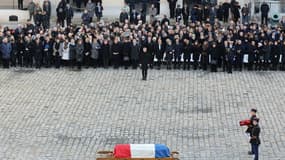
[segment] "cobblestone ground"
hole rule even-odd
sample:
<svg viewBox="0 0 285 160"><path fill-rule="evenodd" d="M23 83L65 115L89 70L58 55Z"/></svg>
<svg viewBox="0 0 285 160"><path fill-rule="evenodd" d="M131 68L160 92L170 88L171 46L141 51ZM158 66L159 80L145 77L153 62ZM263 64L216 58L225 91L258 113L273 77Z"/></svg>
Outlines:
<svg viewBox="0 0 285 160"><path fill-rule="evenodd" d="M244 129L238 125L239 120L248 118L248 112L251 107L257 107L261 120L262 135L261 160L285 160L285 72L235 72L231 75L224 73L211 73L199 71L183 71L149 70L149 81L141 81L141 72L137 70L90 69L77 72L66 69L20 70L11 69L7 70L0 69L0 160L95 160L97 150L111 150L116 143L161 143L166 144L173 150L181 151L181 160L249 160L253 158L247 155L249 146L244 135Z"/></svg>

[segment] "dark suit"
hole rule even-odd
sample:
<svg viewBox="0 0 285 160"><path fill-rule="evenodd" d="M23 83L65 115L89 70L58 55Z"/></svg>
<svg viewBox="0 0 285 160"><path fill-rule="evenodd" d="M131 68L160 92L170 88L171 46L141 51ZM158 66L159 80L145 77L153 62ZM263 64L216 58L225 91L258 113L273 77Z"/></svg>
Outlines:
<svg viewBox="0 0 285 160"><path fill-rule="evenodd" d="M148 79L147 78L147 74L148 66L150 63L150 55L148 51L146 52L143 51L143 48L140 54L140 61L142 72L143 81L144 80Z"/></svg>
<svg viewBox="0 0 285 160"><path fill-rule="evenodd" d="M168 0L170 12L170 18L174 18L175 11L177 0Z"/></svg>
<svg viewBox="0 0 285 160"><path fill-rule="evenodd" d="M162 68L161 67L161 64L165 50L165 46L163 44L159 44L157 42L154 46L154 52L155 56L157 59L158 69Z"/></svg>

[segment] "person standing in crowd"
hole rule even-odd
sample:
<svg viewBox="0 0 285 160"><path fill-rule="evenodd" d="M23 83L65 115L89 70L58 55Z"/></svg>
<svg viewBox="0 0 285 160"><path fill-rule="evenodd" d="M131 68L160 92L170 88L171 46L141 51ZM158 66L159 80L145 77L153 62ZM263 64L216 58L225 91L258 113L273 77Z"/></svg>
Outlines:
<svg viewBox="0 0 285 160"><path fill-rule="evenodd" d="M65 39L61 46L61 52L62 54L61 59L63 66L69 66L70 64L70 44L68 39Z"/></svg>
<svg viewBox="0 0 285 160"><path fill-rule="evenodd" d="M12 49L11 54L11 65L12 67L16 67L17 63L18 49L17 42L16 42L14 37L10 37L12 38L10 40Z"/></svg>
<svg viewBox="0 0 285 160"><path fill-rule="evenodd" d="M253 108L250 110L250 123L247 128L245 132L249 138L252 136L253 121L253 119L257 118L256 112L257 114L257 109ZM249 151L248 152L249 155L252 155L253 153L253 146L251 143L251 150Z"/></svg>
<svg viewBox="0 0 285 160"><path fill-rule="evenodd" d="M24 55L25 49L24 42L23 38L20 38L17 43L18 50L17 59L18 65L21 67L23 67L24 63Z"/></svg>
<svg viewBox="0 0 285 160"><path fill-rule="evenodd" d="M157 9L154 4L152 4L150 10L149 9L150 21L151 25L155 20L155 18L157 14Z"/></svg>
<svg viewBox="0 0 285 160"><path fill-rule="evenodd" d="M51 66L52 62L53 47L53 43L50 39L50 37L46 37L43 45L43 63L47 69L48 68Z"/></svg>
<svg viewBox="0 0 285 160"><path fill-rule="evenodd" d="M103 8L102 3L99 2L99 4L98 2L95 8L95 11L97 19L97 21L101 21L100 20L103 16Z"/></svg>
<svg viewBox="0 0 285 160"><path fill-rule="evenodd" d="M271 57L272 67L271 69L275 71L275 69L276 71L279 63L281 53L281 49L280 45L276 39L273 43L271 51Z"/></svg>
<svg viewBox="0 0 285 160"><path fill-rule="evenodd" d="M72 23L72 21L74 14L73 8L69 5L71 4L67 4L66 11L66 16L67 26L70 26Z"/></svg>
<svg viewBox="0 0 285 160"><path fill-rule="evenodd" d="M130 23L133 24L138 24L138 17L139 13L134 9L133 9L130 16Z"/></svg>
<svg viewBox="0 0 285 160"><path fill-rule="evenodd" d="M136 39L134 39L133 38L132 43L130 50L131 53L130 58L131 56L132 69L137 69L138 63L139 61L140 47Z"/></svg>
<svg viewBox="0 0 285 160"><path fill-rule="evenodd" d="M78 70L81 70L83 59L84 49L84 45L82 39L78 39L76 46L76 59Z"/></svg>
<svg viewBox="0 0 285 160"><path fill-rule="evenodd" d="M51 11L51 4L50 0L44 0L43 5L43 12L45 12L46 16L46 25L48 29L50 26Z"/></svg>
<svg viewBox="0 0 285 160"><path fill-rule="evenodd" d="M253 125L250 138L250 142L252 146L254 158L254 160L258 160L259 158L259 146L261 143L259 136L260 136L260 130L261 130L258 124L259 123L259 119L255 117L255 118L252 119Z"/></svg>
<svg viewBox="0 0 285 160"><path fill-rule="evenodd" d="M40 10L36 12L34 16L34 20L36 28L37 27L41 27L43 23L43 16L41 10Z"/></svg>
<svg viewBox="0 0 285 160"><path fill-rule="evenodd" d="M127 69L128 69L130 60L129 51L131 47L131 43L129 39L129 37L125 37L123 44L122 48L123 46L122 52L124 68Z"/></svg>
<svg viewBox="0 0 285 160"><path fill-rule="evenodd" d="M226 24L228 22L229 18L229 11L231 6L230 3L226 2L225 1L222 5L223 11L223 16L224 14L223 19L223 20Z"/></svg>
<svg viewBox="0 0 285 160"><path fill-rule="evenodd" d="M94 37L92 41L91 48L91 57L90 55L92 66L93 64L93 68L96 68L98 66L99 52L100 48L100 44L98 42L97 37Z"/></svg>
<svg viewBox="0 0 285 160"><path fill-rule="evenodd" d="M235 53L235 49L233 45L233 41L227 41L225 45L226 47L226 57L227 67L227 71L230 75L232 72L232 68L234 60Z"/></svg>
<svg viewBox="0 0 285 160"><path fill-rule="evenodd" d="M167 43L165 51L166 53L167 68L169 70L173 69L172 68L172 64L174 52L174 48L172 44L172 41L169 39L167 39L166 42Z"/></svg>
<svg viewBox="0 0 285 160"><path fill-rule="evenodd" d="M71 38L69 45L69 55L70 63L70 67L73 69L76 64L76 46L75 39L73 38Z"/></svg>
<svg viewBox="0 0 285 160"><path fill-rule="evenodd" d="M25 46L24 59L25 67L32 67L33 65L32 48L33 50L32 42L30 37L26 36L25 39Z"/></svg>
<svg viewBox="0 0 285 160"><path fill-rule="evenodd" d="M215 19L217 18L217 10L215 6L211 6L209 13L210 11L210 17L209 18L211 26L212 25L216 24L215 23Z"/></svg>
<svg viewBox="0 0 285 160"><path fill-rule="evenodd" d="M90 22L90 16L88 12L89 11L85 9L81 17L82 21L82 24L86 25L84 26L89 26Z"/></svg>
<svg viewBox="0 0 285 160"><path fill-rule="evenodd" d="M232 18L235 23L237 23L239 21L240 17L240 10L239 12L240 8L239 2L238 2L234 0L233 0L232 7L231 5L231 10L233 17L234 18Z"/></svg>
<svg viewBox="0 0 285 160"><path fill-rule="evenodd" d="M23 0L18 0L18 9L23 10Z"/></svg>
<svg viewBox="0 0 285 160"><path fill-rule="evenodd" d="M281 46L281 49L282 53L281 51L281 56L282 56L280 69L281 71L285 71L285 42L284 40Z"/></svg>
<svg viewBox="0 0 285 160"><path fill-rule="evenodd" d="M180 44L180 39L177 37L175 40L174 47L173 45L174 49L174 69L180 69L181 58L183 47L181 43Z"/></svg>
<svg viewBox="0 0 285 160"><path fill-rule="evenodd" d="M245 24L249 24L249 15L250 11L248 6L246 3L245 5L242 9L241 11L242 15L242 23Z"/></svg>
<svg viewBox="0 0 285 160"><path fill-rule="evenodd" d="M211 47L210 50L210 52L209 52L211 56L210 65L211 63L211 72L217 72L217 68L218 54L219 54L218 51L216 42L214 42Z"/></svg>
<svg viewBox="0 0 285 160"><path fill-rule="evenodd" d="M268 41L269 40L265 40L264 43L262 50L262 51L264 54L263 71L264 70L268 70L269 66L270 57L271 51L271 46Z"/></svg>
<svg viewBox="0 0 285 160"><path fill-rule="evenodd" d="M191 48L192 44L191 45L189 39L185 38L184 40L183 53L183 61L184 59L183 66L183 70L190 70L191 59L192 47Z"/></svg>
<svg viewBox="0 0 285 160"><path fill-rule="evenodd" d="M87 37L85 38L84 47L84 52L83 63L84 63L86 68L90 68L89 67L91 63L90 64L90 59L92 47L91 43L90 43L91 41L89 37Z"/></svg>
<svg viewBox="0 0 285 160"><path fill-rule="evenodd" d="M122 10L119 17L120 23L124 23L125 21L129 19L128 13L124 10Z"/></svg>
<svg viewBox="0 0 285 160"><path fill-rule="evenodd" d="M111 47L112 56L112 60L114 69L118 69L121 63L121 52L122 46L120 42L119 41L119 37L115 37L114 40L114 41Z"/></svg>
<svg viewBox="0 0 285 160"><path fill-rule="evenodd" d="M236 71L238 69L240 71L242 71L243 63L243 49L242 42L241 40L237 40L237 43L235 47L236 53L235 67Z"/></svg>
<svg viewBox="0 0 285 160"><path fill-rule="evenodd" d="M41 68L42 58L42 53L43 55L42 51L43 47L40 39L38 37L33 43L33 55L35 62L35 66L38 70L39 69Z"/></svg>
<svg viewBox="0 0 285 160"><path fill-rule="evenodd" d="M57 68L60 68L60 64L62 53L61 48L63 47L61 46L62 44L59 38L56 38L53 48L53 56L55 67L55 68L59 69Z"/></svg>
<svg viewBox="0 0 285 160"><path fill-rule="evenodd" d="M148 51L148 47L146 45L142 46L142 47L140 55L140 61L142 72L142 80L147 80L147 73L150 61L150 55Z"/></svg>
<svg viewBox="0 0 285 160"><path fill-rule="evenodd" d="M220 3L217 7L217 18L219 21L223 21L224 17L224 10L222 4Z"/></svg>
<svg viewBox="0 0 285 160"><path fill-rule="evenodd" d="M63 27L65 26L64 23L66 16L66 4L65 0L61 0L58 5L56 9L57 15L57 23L59 24Z"/></svg>
<svg viewBox="0 0 285 160"><path fill-rule="evenodd" d="M184 25L187 25L188 23L190 11L189 6L186 4L185 3L182 9L183 14L181 15L183 15L183 19Z"/></svg>
<svg viewBox="0 0 285 160"><path fill-rule="evenodd" d="M183 16L183 12L181 7L178 3L176 10L175 8L175 14L176 22L180 23L181 19L182 21Z"/></svg>
<svg viewBox="0 0 285 160"><path fill-rule="evenodd" d="M175 14L175 11L177 0L167 0L169 4L170 16L170 18L174 18Z"/></svg>
<svg viewBox="0 0 285 160"><path fill-rule="evenodd" d="M103 66L106 70L109 66L110 54L110 52L111 48L109 42L109 40L108 39L104 39L103 42L102 47L101 45L102 54L103 62ZM130 49L129 47L128 49Z"/></svg>
<svg viewBox="0 0 285 160"><path fill-rule="evenodd" d="M270 9L269 5L265 2L263 2L261 6L261 24L266 24L267 26L268 22L268 14Z"/></svg>
<svg viewBox="0 0 285 160"><path fill-rule="evenodd" d="M35 2L34 4L33 0L30 0L30 1L27 8L29 12L29 17L28 21L32 21L30 20L34 19L35 7Z"/></svg>
<svg viewBox="0 0 285 160"><path fill-rule="evenodd" d="M208 67L209 57L209 45L207 41L204 41L203 45L202 45L201 60L201 66L204 71L206 71Z"/></svg>
<svg viewBox="0 0 285 160"><path fill-rule="evenodd" d="M89 22L90 24L93 20L93 16L95 15L95 7L96 7L95 3L94 3L90 0L88 0L88 3L86 5L86 9L88 13L90 19Z"/></svg>
<svg viewBox="0 0 285 160"><path fill-rule="evenodd" d="M3 68L9 68L10 64L11 53L12 51L12 47L10 42L8 42L8 38L6 36L4 39L3 37L2 43L0 45L0 53L2 54L2 58Z"/></svg>
<svg viewBox="0 0 285 160"><path fill-rule="evenodd" d="M157 60L157 69L160 70L161 68L162 61L164 56L165 49L165 45L163 43L161 38L158 38L158 40L154 45L154 53Z"/></svg>
<svg viewBox="0 0 285 160"><path fill-rule="evenodd" d="M193 63L194 67L193 65L194 70L197 70L199 66L199 59L202 49L201 51L201 47L198 41L197 40L194 42L193 49L193 60L194 62Z"/></svg>

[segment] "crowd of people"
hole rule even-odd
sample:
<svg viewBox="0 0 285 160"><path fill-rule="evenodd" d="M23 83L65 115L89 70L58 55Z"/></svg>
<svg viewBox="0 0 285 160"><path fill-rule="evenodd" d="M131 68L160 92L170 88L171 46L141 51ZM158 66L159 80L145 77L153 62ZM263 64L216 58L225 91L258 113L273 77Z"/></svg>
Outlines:
<svg viewBox="0 0 285 160"><path fill-rule="evenodd" d="M181 19L176 18L176 23L169 23L174 20L169 19L166 15L161 19L156 18L156 14L154 11L147 22L145 13L140 13L133 9L130 11L123 9L119 21L115 21L105 22L101 20L94 23L90 17L84 18L81 25L77 26L70 23L65 27L59 18L57 27L52 28L44 23L33 23L29 21L13 30L6 27L1 27L0 31L0 51L4 68L15 67L34 67L38 68L45 67L53 67L57 68L64 67L76 67L80 70L82 66L87 67L102 67L107 68L111 66L116 68L122 67L126 69L131 68L136 69L143 61L146 71L148 67L160 69L163 68L169 69L199 70L209 70L213 72L222 71L230 73L234 70L242 71L243 69L252 70L285 70L285 34L283 26L269 27L265 24L261 25L256 23L242 23L241 19L234 16L225 23L224 19L220 19L216 14L197 14L199 17L192 16L183 24L183 10ZM58 4L57 11L58 14L63 11L67 13L68 4L63 0ZM50 9L48 0L45 0L42 12L50 17ZM83 14L90 14L88 8ZM88 7L88 3L94 3L90 1L85 5ZM151 7L155 10L155 4Z"/></svg>

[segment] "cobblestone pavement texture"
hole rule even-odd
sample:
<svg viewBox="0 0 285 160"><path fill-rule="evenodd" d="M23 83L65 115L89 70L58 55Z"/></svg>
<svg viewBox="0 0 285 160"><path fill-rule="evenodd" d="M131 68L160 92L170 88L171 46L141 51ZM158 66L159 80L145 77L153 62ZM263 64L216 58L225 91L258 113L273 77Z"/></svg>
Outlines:
<svg viewBox="0 0 285 160"><path fill-rule="evenodd" d="M260 149L260 156L262 160L285 160L285 72L235 72L231 75L224 73L213 73L198 71L183 71L149 70L149 81L141 81L141 72L137 70L90 69L79 72L62 69L22 70L14 69L6 70L0 69L0 160L95 160L97 150L111 150L116 143L159 143L166 144L173 150L179 151L182 160L249 160L253 158L247 155L249 145L244 134L245 128L238 126L239 121L248 118L248 111L253 107L257 107L260 119L262 143Z"/></svg>

